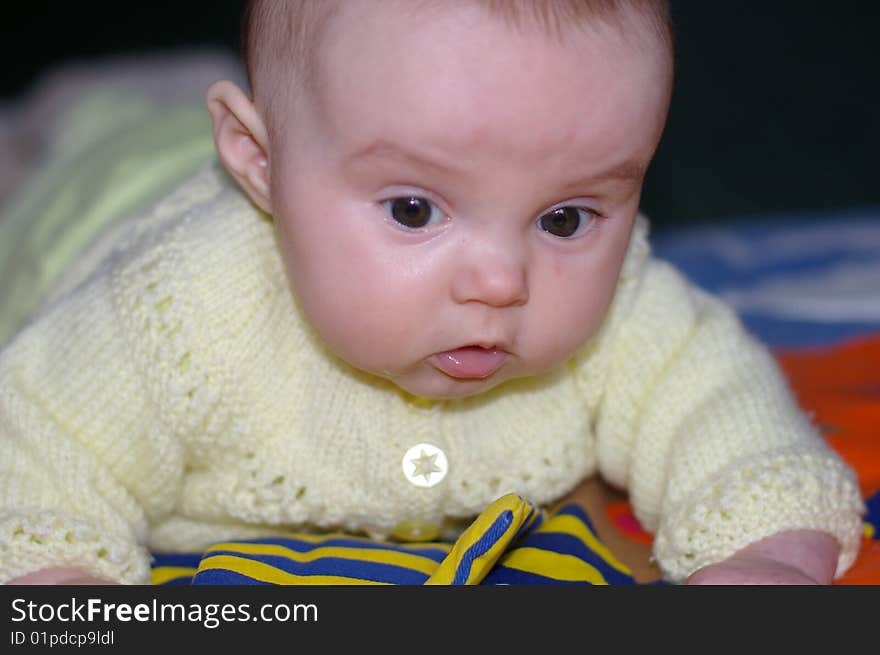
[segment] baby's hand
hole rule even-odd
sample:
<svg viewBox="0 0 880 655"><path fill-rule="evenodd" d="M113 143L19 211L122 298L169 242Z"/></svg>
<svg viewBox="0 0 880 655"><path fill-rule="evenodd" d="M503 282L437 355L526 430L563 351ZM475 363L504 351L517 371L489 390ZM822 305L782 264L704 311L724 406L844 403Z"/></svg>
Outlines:
<svg viewBox="0 0 880 655"><path fill-rule="evenodd" d="M745 558L733 557L728 560L699 569L687 579L686 584L691 585L812 585L821 584L817 580L807 575L795 567L770 560L761 558Z"/></svg>
<svg viewBox="0 0 880 655"><path fill-rule="evenodd" d="M703 585L801 585L830 584L836 569L839 547L837 541L826 533L803 530L780 533L748 546L722 562L699 569L686 580L686 584Z"/></svg>
<svg viewBox="0 0 880 655"><path fill-rule="evenodd" d="M117 583L97 578L83 570L71 567L52 567L31 573L10 580L5 584L12 585L112 585Z"/></svg>

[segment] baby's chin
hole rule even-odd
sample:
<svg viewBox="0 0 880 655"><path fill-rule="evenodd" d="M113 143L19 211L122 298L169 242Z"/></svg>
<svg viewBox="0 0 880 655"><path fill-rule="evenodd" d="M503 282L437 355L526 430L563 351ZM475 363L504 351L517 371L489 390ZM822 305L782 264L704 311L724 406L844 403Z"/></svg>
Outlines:
<svg viewBox="0 0 880 655"><path fill-rule="evenodd" d="M392 381L409 394L421 398L432 400L451 400L468 398L480 395L500 385L507 380L491 381L484 380L463 382L458 380L448 385L405 385L393 380Z"/></svg>
<svg viewBox="0 0 880 655"><path fill-rule="evenodd" d="M485 378L477 379L466 379L454 378L434 369L420 371L414 374L398 375L382 375L409 394L421 398L433 400L444 400L461 399L480 395L502 384L512 378L508 371L499 371Z"/></svg>
<svg viewBox="0 0 880 655"><path fill-rule="evenodd" d="M510 357L501 368L485 378L457 378L446 374L427 362L423 362L419 365L403 373L383 372L374 374L392 382L409 395L424 399L435 400L445 400L462 399L481 395L509 381L552 373L557 370L567 359L560 361L531 362L527 366L520 357Z"/></svg>

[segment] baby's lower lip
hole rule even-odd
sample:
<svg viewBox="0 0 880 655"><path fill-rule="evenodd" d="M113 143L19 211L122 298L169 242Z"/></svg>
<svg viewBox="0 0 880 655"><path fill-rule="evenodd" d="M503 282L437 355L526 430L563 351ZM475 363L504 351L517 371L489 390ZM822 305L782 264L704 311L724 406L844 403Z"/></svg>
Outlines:
<svg viewBox="0 0 880 655"><path fill-rule="evenodd" d="M468 346L435 354L431 359L434 366L444 373L452 377L462 379L480 379L487 378L498 370L506 362L507 354L504 350L483 348L478 346Z"/></svg>

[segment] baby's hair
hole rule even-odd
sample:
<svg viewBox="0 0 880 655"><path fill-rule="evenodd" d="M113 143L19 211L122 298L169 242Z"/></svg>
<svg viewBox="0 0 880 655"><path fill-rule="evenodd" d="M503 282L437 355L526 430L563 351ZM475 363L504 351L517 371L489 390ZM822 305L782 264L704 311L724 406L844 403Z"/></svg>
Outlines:
<svg viewBox="0 0 880 655"><path fill-rule="evenodd" d="M583 26L598 21L611 22L619 26L625 26L625 17L638 16L653 30L663 44L671 50L673 46L673 33L670 6L670 0L472 0L485 6L491 14L501 17L515 25L532 24L540 27L550 34L561 35L567 28Z"/></svg>
<svg viewBox="0 0 880 655"><path fill-rule="evenodd" d="M242 27L242 52L252 93L255 99L259 96L264 110L270 112L274 97L286 86L278 83L268 75L271 65L286 65L298 90L311 89L315 81L314 53L319 49L327 24L341 4L340 0L247 0ZM484 6L489 12L517 26L535 25L554 35L560 35L567 29L602 21L624 26L628 18L637 17L650 27L671 54L673 49L673 33L669 0L439 0L443 2L473 2ZM420 0L425 5L436 4L437 0ZM364 0L375 3L381 0Z"/></svg>
<svg viewBox="0 0 880 655"><path fill-rule="evenodd" d="M270 65L280 63L288 66L301 87L309 88L313 84L314 70L312 53L317 50L325 32L324 27L339 6L337 0L247 0L242 25L242 54L252 92L256 96L257 81Z"/></svg>

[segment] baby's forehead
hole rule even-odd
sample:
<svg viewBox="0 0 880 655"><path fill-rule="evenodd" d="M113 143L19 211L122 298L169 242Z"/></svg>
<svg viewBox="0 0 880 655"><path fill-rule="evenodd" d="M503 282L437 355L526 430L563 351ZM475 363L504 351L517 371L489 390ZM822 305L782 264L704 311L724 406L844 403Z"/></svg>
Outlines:
<svg viewBox="0 0 880 655"><path fill-rule="evenodd" d="M504 24L513 30L538 32L553 40L570 40L602 30L612 29L634 43L658 42L672 53L672 37L667 0L503 0L350 0L263 0L252 4L262 11L248 11L245 28L245 58L252 78L259 74L270 76L272 85L282 83L282 76L304 88L312 86L321 75L337 72L321 66L326 54L325 43L329 40L338 40L353 32L362 32L364 19L374 22L414 19L428 24L455 15L463 29L479 30L482 26ZM380 29L367 34L372 40L381 41L388 37Z"/></svg>

